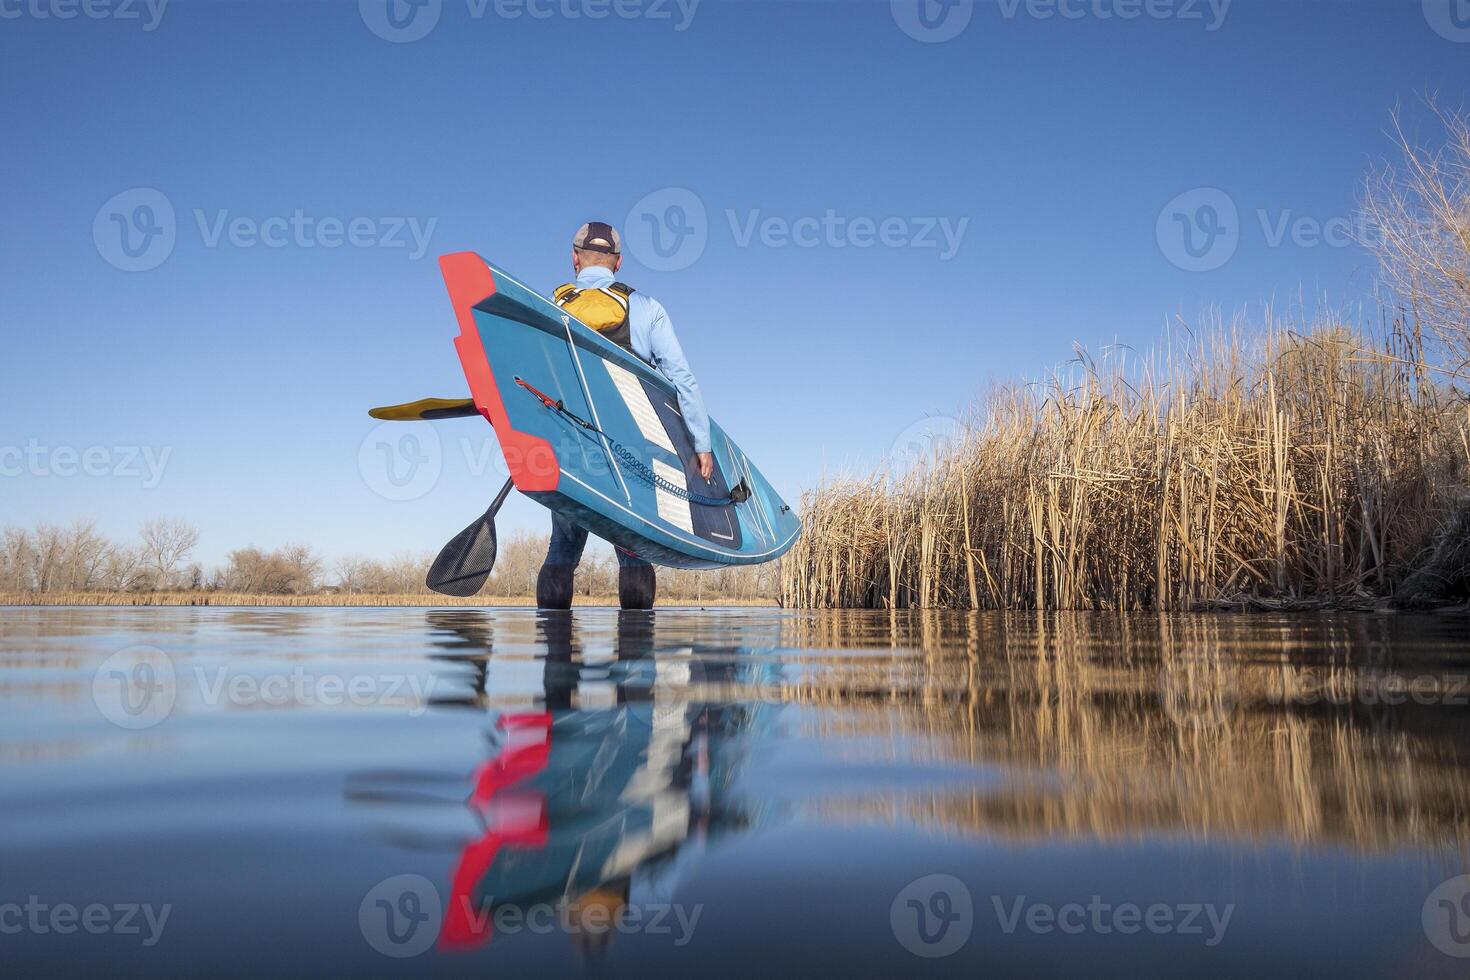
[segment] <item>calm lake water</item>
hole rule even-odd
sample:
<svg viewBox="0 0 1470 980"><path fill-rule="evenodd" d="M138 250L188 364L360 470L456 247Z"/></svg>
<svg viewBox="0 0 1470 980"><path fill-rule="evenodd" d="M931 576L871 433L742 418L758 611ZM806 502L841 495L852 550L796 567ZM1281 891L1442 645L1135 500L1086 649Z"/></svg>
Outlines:
<svg viewBox="0 0 1470 980"><path fill-rule="evenodd" d="M97 970L108 975L690 975L941 975L1466 976L1470 958L1470 628L1458 617L802 613L761 609L538 612L466 609L38 609L0 608L0 954L5 976Z"/></svg>

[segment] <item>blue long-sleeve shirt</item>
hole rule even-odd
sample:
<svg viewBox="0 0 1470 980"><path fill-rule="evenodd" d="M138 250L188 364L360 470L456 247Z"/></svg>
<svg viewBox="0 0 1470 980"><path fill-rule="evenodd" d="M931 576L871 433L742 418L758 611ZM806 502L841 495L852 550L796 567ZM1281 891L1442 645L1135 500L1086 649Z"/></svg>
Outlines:
<svg viewBox="0 0 1470 980"><path fill-rule="evenodd" d="M658 301L635 289L629 300L629 328L634 352L657 370L675 386L681 412L696 452L711 452L710 430L708 416L698 383L689 366L665 309ZM611 270L601 266L587 266L577 277L578 288L599 288L611 284L616 278Z"/></svg>

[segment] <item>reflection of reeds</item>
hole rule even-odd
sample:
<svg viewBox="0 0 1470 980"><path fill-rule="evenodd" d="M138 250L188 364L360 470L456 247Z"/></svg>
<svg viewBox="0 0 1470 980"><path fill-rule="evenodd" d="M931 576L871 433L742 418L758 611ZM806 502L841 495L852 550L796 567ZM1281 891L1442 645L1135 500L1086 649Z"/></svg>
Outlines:
<svg viewBox="0 0 1470 980"><path fill-rule="evenodd" d="M1396 335L1383 350L1368 350L1343 328L1324 328L1308 335L1270 331L1257 351L1221 330L1139 371L1083 360L1077 378L995 392L962 443L932 465L891 482L886 475L832 483L806 495L803 535L783 562L783 600L789 606L1117 609L1173 609L1250 597L1347 597L1385 591L1466 485L1466 408L1417 378L1410 340Z"/></svg>
<svg viewBox="0 0 1470 980"><path fill-rule="evenodd" d="M1470 766L1462 674L1448 673L1439 647L1415 647L1378 620L1137 614L1123 616L914 612L882 615L834 612L789 620L786 647L835 646L849 650L792 677L782 697L812 707L817 737L904 745L911 762L943 772L957 766L979 767L996 775L984 789L936 789L865 800L824 800L824 810L929 823L954 829L1022 838L1129 838L1153 833L1204 839L1346 844L1369 851L1412 845L1470 847ZM1384 677L1423 677L1419 702L1383 704ZM1302 680L1310 672L1335 686Z"/></svg>

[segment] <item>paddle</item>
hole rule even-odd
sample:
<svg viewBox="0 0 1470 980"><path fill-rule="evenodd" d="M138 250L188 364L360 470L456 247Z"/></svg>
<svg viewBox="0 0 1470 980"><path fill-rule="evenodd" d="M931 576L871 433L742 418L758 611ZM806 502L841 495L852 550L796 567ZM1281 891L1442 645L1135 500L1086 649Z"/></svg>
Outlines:
<svg viewBox="0 0 1470 980"><path fill-rule="evenodd" d="M405 404L369 409L369 415L375 419L396 421L432 420L474 416L480 414L472 399L425 398Z"/></svg>
<svg viewBox="0 0 1470 980"><path fill-rule="evenodd" d="M492 570L497 556L497 542L494 518L513 487L513 480L508 479L483 515L448 542L435 559L426 577L426 585L435 592L456 597L471 597L481 589Z"/></svg>

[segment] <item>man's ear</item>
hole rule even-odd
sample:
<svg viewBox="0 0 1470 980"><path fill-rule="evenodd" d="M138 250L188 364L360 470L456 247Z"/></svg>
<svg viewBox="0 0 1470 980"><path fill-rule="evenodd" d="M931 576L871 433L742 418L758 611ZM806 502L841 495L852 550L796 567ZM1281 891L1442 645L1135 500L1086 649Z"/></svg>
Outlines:
<svg viewBox="0 0 1470 980"><path fill-rule="evenodd" d="M615 259L612 271L616 273L620 268L622 260L622 256L619 254Z"/></svg>
<svg viewBox="0 0 1470 980"><path fill-rule="evenodd" d="M580 273L580 259L575 248L571 251L571 254L574 273Z"/></svg>

